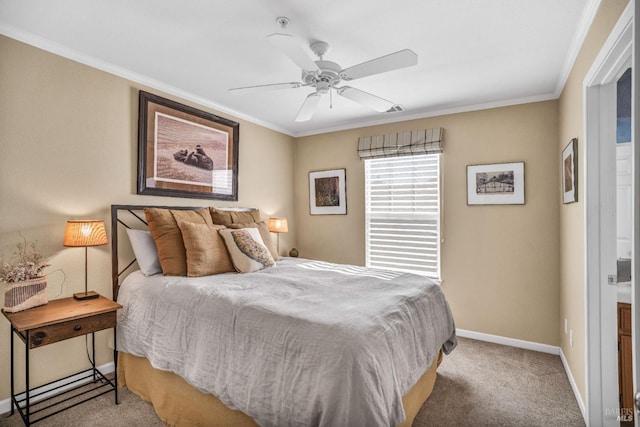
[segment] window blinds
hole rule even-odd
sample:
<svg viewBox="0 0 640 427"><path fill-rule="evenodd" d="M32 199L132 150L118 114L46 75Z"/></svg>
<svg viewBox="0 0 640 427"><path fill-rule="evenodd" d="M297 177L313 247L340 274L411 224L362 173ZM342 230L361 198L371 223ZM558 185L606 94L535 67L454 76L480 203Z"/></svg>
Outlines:
<svg viewBox="0 0 640 427"><path fill-rule="evenodd" d="M358 147L358 153L361 159L429 154L443 153L443 128L428 129L409 131L395 133L376 136L364 137L359 138Z"/></svg>
<svg viewBox="0 0 640 427"><path fill-rule="evenodd" d="M402 157L371 159L365 161L366 253L366 266L414 272L440 279L440 187L439 172L440 154Z"/></svg>

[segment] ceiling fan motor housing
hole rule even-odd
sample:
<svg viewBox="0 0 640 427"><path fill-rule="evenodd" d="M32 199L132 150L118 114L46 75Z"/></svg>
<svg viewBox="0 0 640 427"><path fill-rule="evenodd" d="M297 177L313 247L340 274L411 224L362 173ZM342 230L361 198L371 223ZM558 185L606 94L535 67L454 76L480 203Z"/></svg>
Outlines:
<svg viewBox="0 0 640 427"><path fill-rule="evenodd" d="M337 63L323 60L314 61L320 70L320 73L316 72L302 71L302 80L308 85L315 86L323 82L327 84L328 86L333 87L341 81L340 73L342 69Z"/></svg>

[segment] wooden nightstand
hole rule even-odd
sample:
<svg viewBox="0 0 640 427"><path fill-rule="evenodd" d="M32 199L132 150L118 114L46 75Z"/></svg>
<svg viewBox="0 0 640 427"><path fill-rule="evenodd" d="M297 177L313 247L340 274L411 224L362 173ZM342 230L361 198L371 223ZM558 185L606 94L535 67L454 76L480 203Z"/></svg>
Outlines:
<svg viewBox="0 0 640 427"><path fill-rule="evenodd" d="M115 372L113 380L108 379L95 367L95 332L110 328L114 328L114 344L117 310L123 306L101 296L99 298L79 301L72 298L53 300L46 305L15 313L3 313L11 325L11 414L14 414L14 404L27 426L71 407L112 391L115 395L115 401L118 405L117 376L117 353L114 348L114 358ZM60 341L92 333L91 368L41 386L30 389L29 374L30 350ZM14 332L25 344L25 391L16 395L14 386ZM58 381L64 381L64 387L51 387ZM32 408L36 400L38 408ZM46 409L45 415L39 414ZM52 390L56 395L51 395Z"/></svg>

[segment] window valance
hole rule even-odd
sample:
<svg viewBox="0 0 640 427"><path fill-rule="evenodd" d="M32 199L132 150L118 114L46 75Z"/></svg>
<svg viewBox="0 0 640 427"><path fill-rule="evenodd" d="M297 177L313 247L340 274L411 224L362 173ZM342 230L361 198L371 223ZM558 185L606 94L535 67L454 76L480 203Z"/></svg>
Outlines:
<svg viewBox="0 0 640 427"><path fill-rule="evenodd" d="M379 158L428 154L435 154L443 152L443 128L427 129L401 132L376 136L364 137L359 138L358 147L358 154L361 159Z"/></svg>

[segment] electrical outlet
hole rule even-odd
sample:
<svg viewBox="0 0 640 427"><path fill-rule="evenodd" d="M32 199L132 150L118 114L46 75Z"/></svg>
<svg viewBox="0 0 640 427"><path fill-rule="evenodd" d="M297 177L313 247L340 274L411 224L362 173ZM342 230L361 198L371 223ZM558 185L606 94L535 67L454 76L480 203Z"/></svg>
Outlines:
<svg viewBox="0 0 640 427"><path fill-rule="evenodd" d="M568 332L568 322L566 318L564 320L564 333L567 334Z"/></svg>
<svg viewBox="0 0 640 427"><path fill-rule="evenodd" d="M570 346L573 347L573 331L571 330L570 329L569 334Z"/></svg>

